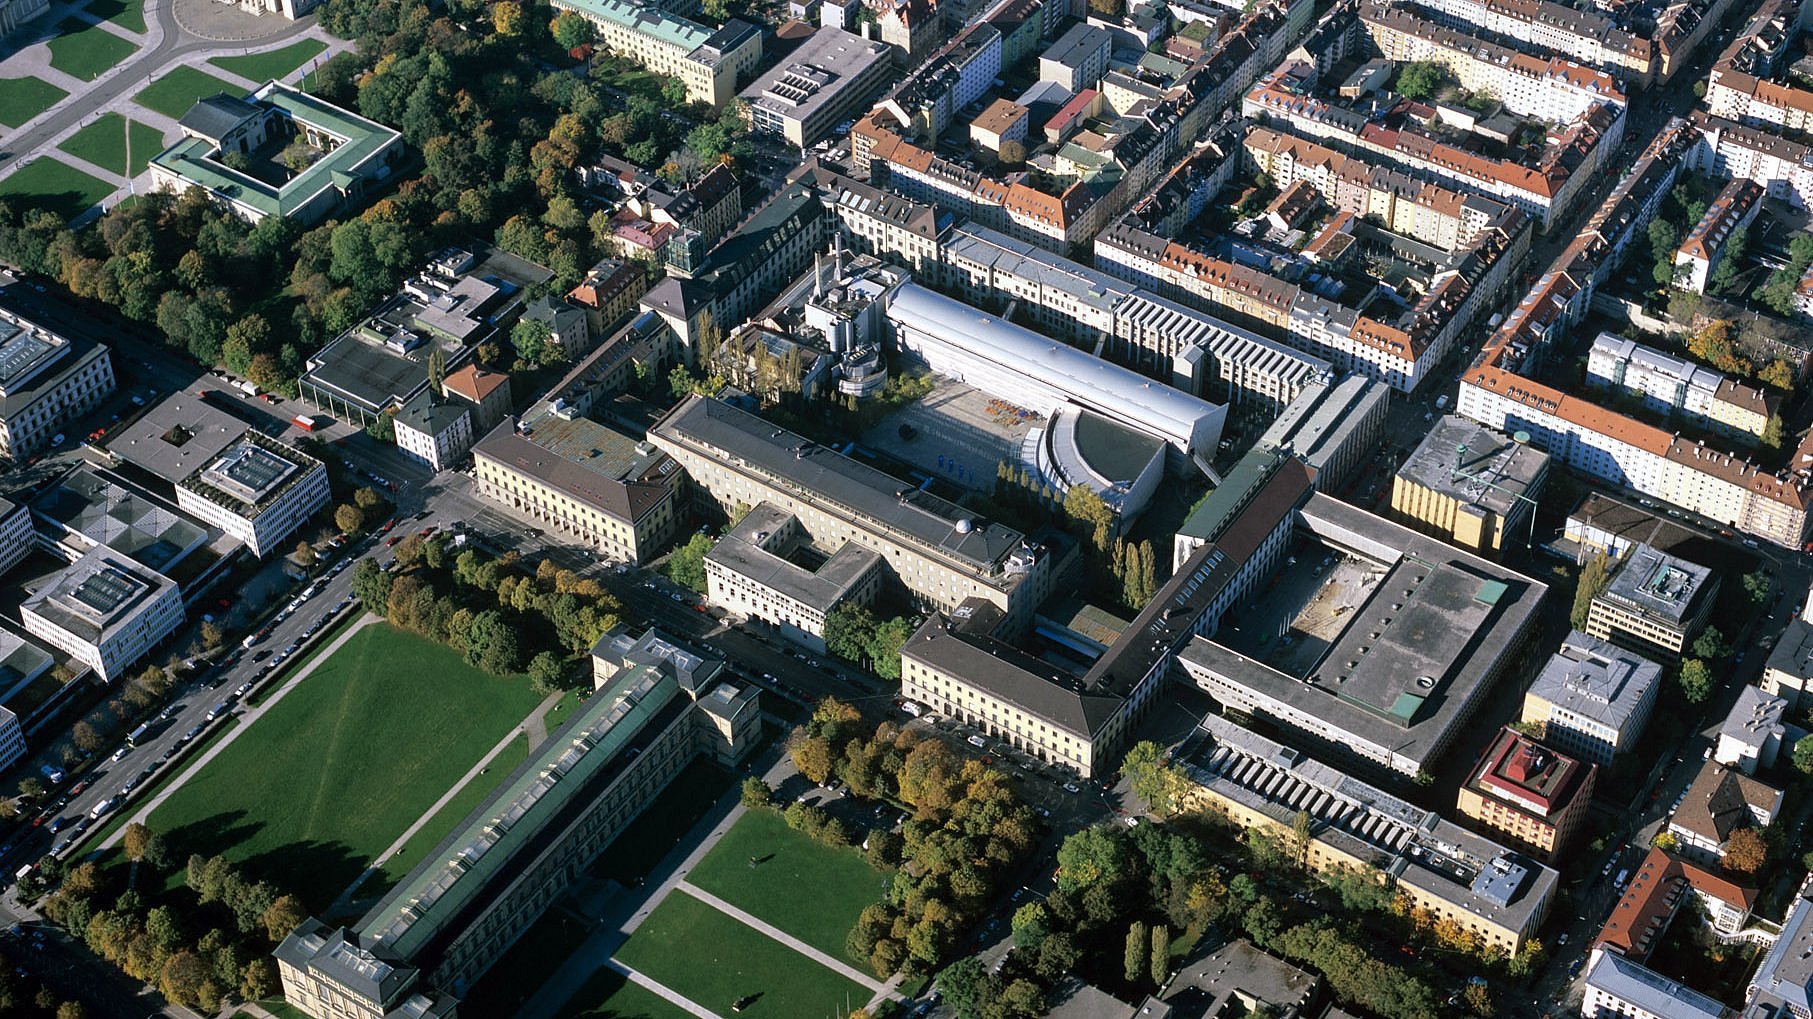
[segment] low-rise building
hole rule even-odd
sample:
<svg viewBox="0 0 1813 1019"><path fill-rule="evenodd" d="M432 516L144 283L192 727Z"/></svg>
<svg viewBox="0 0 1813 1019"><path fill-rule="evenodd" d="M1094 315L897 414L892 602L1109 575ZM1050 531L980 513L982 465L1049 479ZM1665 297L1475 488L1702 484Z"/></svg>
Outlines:
<svg viewBox="0 0 1813 1019"><path fill-rule="evenodd" d="M423 390L404 404L392 420L396 444L402 452L435 471L445 470L464 457L473 444L472 411L462 403L430 390Z"/></svg>
<svg viewBox="0 0 1813 1019"><path fill-rule="evenodd" d="M999 154L1003 143L1009 141L1024 142L1028 134L1031 118L1029 108L1004 97L995 100L972 121L969 127L969 135L972 142L986 150Z"/></svg>
<svg viewBox="0 0 1813 1019"><path fill-rule="evenodd" d="M1640 962L1647 959L1676 917L1681 906L1692 900L1702 908L1708 924L1720 936L1729 937L1738 933L1748 921L1758 895L1757 889L1740 886L1659 848L1653 848L1634 871L1593 946L1606 949Z"/></svg>
<svg viewBox="0 0 1813 1019"><path fill-rule="evenodd" d="M242 98L221 93L200 100L179 121L184 137L151 159L149 166L154 188L180 193L197 186L223 207L253 223L272 215L284 216L306 227L362 204L367 192L387 184L407 159L401 133L293 87L271 80ZM313 160L299 173L290 173L279 163L281 153L300 148ZM235 168L240 159L271 164L268 172Z"/></svg>
<svg viewBox="0 0 1813 1019"><path fill-rule="evenodd" d="M449 373L442 381L442 391L447 397L461 401L468 406L473 418L473 433L476 435L494 428L512 412L514 406L509 374L488 370L473 362L469 363Z"/></svg>
<svg viewBox="0 0 1813 1019"><path fill-rule="evenodd" d="M99 544L26 597L19 610L26 631L80 661L108 683L119 678L184 621L181 591L175 582L107 546Z"/></svg>
<svg viewBox="0 0 1813 1019"><path fill-rule="evenodd" d="M1609 765L1617 752L1631 748L1645 728L1659 691L1661 665L1602 639L1573 630L1524 695L1520 721L1542 726L1544 741L1572 755L1600 765Z"/></svg>
<svg viewBox="0 0 1813 1019"><path fill-rule="evenodd" d="M1788 622L1766 660L1759 685L1765 693L1784 698L1788 713L1799 714L1813 703L1813 595L1804 603L1800 613Z"/></svg>
<svg viewBox="0 0 1813 1019"><path fill-rule="evenodd" d="M1565 849L1589 810L1596 778L1597 765L1572 759L1506 726L1488 747L1460 789L1457 804L1461 813L1552 859Z"/></svg>
<svg viewBox="0 0 1813 1019"><path fill-rule="evenodd" d="M1659 512L1649 510L1600 492L1589 492L1569 515L1564 526L1564 538L1575 543L1576 563L1583 565L1601 553L1613 560L1621 559L1634 548L1644 545L1692 560L1712 558L1717 552L1717 541Z"/></svg>
<svg viewBox="0 0 1813 1019"><path fill-rule="evenodd" d="M94 409L115 390L115 377L109 349L105 345L67 336L11 310L0 308L0 455L18 464L44 451L66 423Z"/></svg>
<svg viewBox="0 0 1813 1019"><path fill-rule="evenodd" d="M1680 854L1688 859L1716 865L1725 857L1730 836L1741 828L1766 828L1780 812L1784 795L1782 791L1744 773L1709 760L1705 762L1668 822L1667 831L1676 837Z"/></svg>
<svg viewBox="0 0 1813 1019"><path fill-rule="evenodd" d="M855 119L887 82L892 65L888 46L834 27L821 27L798 47L741 92L741 100L753 133L778 137L790 145L804 149L827 137L841 121Z"/></svg>
<svg viewBox="0 0 1813 1019"><path fill-rule="evenodd" d="M557 0L555 8L580 14L596 27L599 46L636 62L656 73L679 79L685 85L687 102L705 102L718 109L732 102L740 85L760 62L763 50L761 29L750 23L733 17L717 30L695 22L664 5L633 0Z"/></svg>
<svg viewBox="0 0 1813 1019"><path fill-rule="evenodd" d="M585 309L545 294L525 308L521 320L538 324L546 330L546 335L540 338L543 343L559 346L564 361L573 362L584 356L591 348L591 333Z"/></svg>
<svg viewBox="0 0 1813 1019"><path fill-rule="evenodd" d="M1535 510L1548 474L1549 456L1541 451L1455 415L1445 415L1439 419L1393 477L1391 511L1400 521L1481 554L1503 551L1508 537L1513 541L1521 531L1527 547L1533 534Z"/></svg>
<svg viewBox="0 0 1813 1019"><path fill-rule="evenodd" d="M1586 629L1591 636L1632 643L1636 647L1680 654L1691 644L1711 613L1720 584L1717 574L1709 568L1646 546L1637 546L1620 564L1608 587L1592 599Z"/></svg>
<svg viewBox="0 0 1813 1019"><path fill-rule="evenodd" d="M1106 72L1113 47L1113 34L1105 28L1078 22L1040 55L1038 63L1039 80L1055 82L1074 94L1086 87L1093 87Z"/></svg>
<svg viewBox="0 0 1813 1019"><path fill-rule="evenodd" d="M767 502L757 504L723 536L704 558L709 601L732 613L769 624L788 639L825 653L824 632L826 618L841 606L871 606L881 591L885 570L879 554L848 541L825 557L823 552L813 549L797 518Z"/></svg>
<svg viewBox="0 0 1813 1019"><path fill-rule="evenodd" d="M1156 1007L1145 1011L1130 1009L1125 1019L1152 1015L1177 1017L1192 1016L1275 1015L1281 1017L1300 1017L1321 988L1321 978L1313 971L1297 966L1262 951L1245 938L1237 938L1183 962L1154 1000L1176 1011L1162 1012Z"/></svg>
<svg viewBox="0 0 1813 1019"><path fill-rule="evenodd" d="M1755 686L1745 686L1721 725L1712 760L1754 776L1759 768L1771 768L1776 761L1787 733L1784 721L1789 704L1785 698L1770 694Z"/></svg>
<svg viewBox="0 0 1813 1019"><path fill-rule="evenodd" d="M1717 1000L1651 970L1634 960L1604 949L1593 949L1585 976L1585 994L1580 1007L1581 1015L1587 1019L1731 1019L1732 1012Z"/></svg>
<svg viewBox="0 0 1813 1019"><path fill-rule="evenodd" d="M628 259L606 258L591 267L583 280L567 294L567 300L585 310L591 335L603 337L613 333L635 309L637 302L648 286L648 272L644 263Z"/></svg>
<svg viewBox="0 0 1813 1019"><path fill-rule="evenodd" d="M1482 944L1512 956L1521 950L1546 918L1559 882L1555 871L1322 762L1211 713L1177 750L1174 760L1190 783L1184 798L1193 806L1218 811L1238 825L1289 839L1299 816L1308 814L1311 828L1300 863L1313 873L1356 873L1368 876L1406 896L1412 905L1479 938Z"/></svg>

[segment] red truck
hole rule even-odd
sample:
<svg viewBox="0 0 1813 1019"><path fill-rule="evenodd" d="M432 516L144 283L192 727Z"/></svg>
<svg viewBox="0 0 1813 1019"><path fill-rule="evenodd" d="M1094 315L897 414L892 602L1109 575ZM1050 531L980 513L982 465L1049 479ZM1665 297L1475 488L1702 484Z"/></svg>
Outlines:
<svg viewBox="0 0 1813 1019"><path fill-rule="evenodd" d="M328 423L328 419L320 415L298 415L292 418L292 423L306 432L312 432L318 428L323 427Z"/></svg>

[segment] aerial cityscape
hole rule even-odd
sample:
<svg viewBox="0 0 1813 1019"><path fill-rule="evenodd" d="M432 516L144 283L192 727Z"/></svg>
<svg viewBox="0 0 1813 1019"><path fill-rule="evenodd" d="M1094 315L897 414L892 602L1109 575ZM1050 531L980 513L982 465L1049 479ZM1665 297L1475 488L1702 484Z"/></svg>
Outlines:
<svg viewBox="0 0 1813 1019"><path fill-rule="evenodd" d="M0 0L0 1016L88 1019L1813 1019L1813 286L1813 4L1781 0Z"/></svg>

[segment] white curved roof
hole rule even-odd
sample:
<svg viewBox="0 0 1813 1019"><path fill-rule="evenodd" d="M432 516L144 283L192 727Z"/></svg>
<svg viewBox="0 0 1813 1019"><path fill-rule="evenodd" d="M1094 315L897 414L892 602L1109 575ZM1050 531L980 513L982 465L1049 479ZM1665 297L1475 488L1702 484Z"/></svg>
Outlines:
<svg viewBox="0 0 1813 1019"><path fill-rule="evenodd" d="M1202 419L1220 414L1220 407L1045 336L980 311L951 298L909 283L897 288L889 302L888 317L969 353L990 360L1071 396L1079 404L1143 428L1188 439L1195 435Z"/></svg>

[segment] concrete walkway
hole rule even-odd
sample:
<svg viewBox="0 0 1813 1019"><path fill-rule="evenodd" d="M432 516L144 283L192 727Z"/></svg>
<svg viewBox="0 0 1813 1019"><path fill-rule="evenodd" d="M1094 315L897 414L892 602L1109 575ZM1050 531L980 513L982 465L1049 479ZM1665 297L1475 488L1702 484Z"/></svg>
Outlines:
<svg viewBox="0 0 1813 1019"><path fill-rule="evenodd" d="M674 990L633 968L612 959L606 961L605 967L623 974L631 981L647 989L673 1004L702 1019L722 1019L722 1017Z"/></svg>
<svg viewBox="0 0 1813 1019"><path fill-rule="evenodd" d="M756 916L715 895L685 881L675 884L680 890L726 914L841 975L875 992L884 991L884 985L841 961L809 945Z"/></svg>
<svg viewBox="0 0 1813 1019"><path fill-rule="evenodd" d="M244 710L239 716L240 723L200 755L189 760L186 768L155 795L142 802L129 818L131 822L145 823L151 813L187 781L251 728L253 724L326 661L349 639L367 626L384 622L380 617L361 611L361 618L330 643L315 653L312 660L268 696L262 703ZM109 849L120 842L126 826L122 825L97 846L89 848Z"/></svg>

